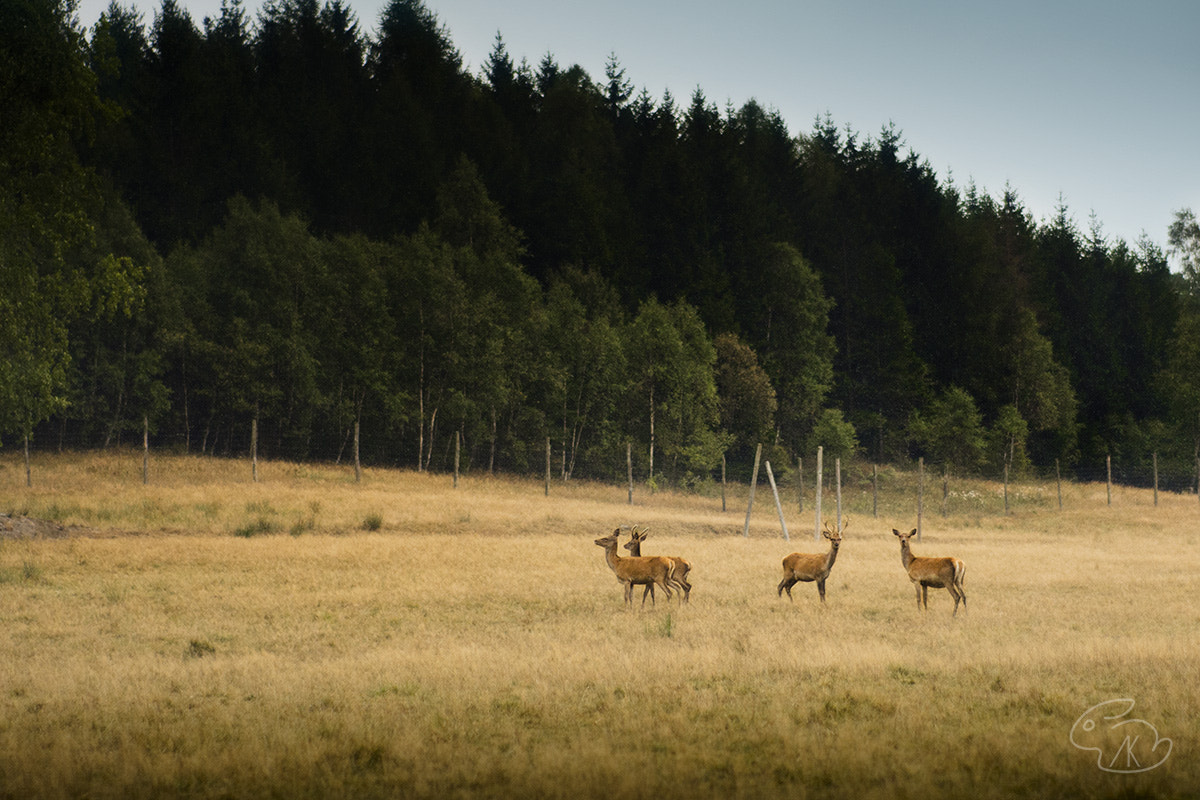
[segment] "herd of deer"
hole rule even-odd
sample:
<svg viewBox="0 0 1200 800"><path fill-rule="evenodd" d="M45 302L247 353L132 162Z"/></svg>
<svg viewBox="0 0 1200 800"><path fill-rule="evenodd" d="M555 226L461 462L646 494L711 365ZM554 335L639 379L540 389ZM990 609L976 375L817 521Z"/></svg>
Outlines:
<svg viewBox="0 0 1200 800"><path fill-rule="evenodd" d="M641 556L641 543L648 537L649 529L633 526L630 540L623 547L631 552L629 557L619 556L617 549L621 528L615 529L612 534L595 540L595 544L604 548L606 562L624 587L625 602L632 605L634 585L644 586L642 602L643 607L648 593L653 604L655 587L661 588L668 600L677 592L682 592L682 602L689 602L691 585L687 579L692 567L686 559L676 556ZM946 588L954 599L956 616L960 600L966 612L966 596L964 588L965 566L961 559L949 557L916 557L911 551L909 539L917 533L916 528L906 534L893 529L900 542L902 564L916 590L918 608L928 609L928 588ZM842 535L848 524L848 519L838 526L825 525L823 536L831 542L829 552L816 554L792 553L783 559L783 578L776 589L779 596L786 590L790 601L792 587L798 582L816 582L821 602L825 604L825 584L835 562L842 539Z"/></svg>

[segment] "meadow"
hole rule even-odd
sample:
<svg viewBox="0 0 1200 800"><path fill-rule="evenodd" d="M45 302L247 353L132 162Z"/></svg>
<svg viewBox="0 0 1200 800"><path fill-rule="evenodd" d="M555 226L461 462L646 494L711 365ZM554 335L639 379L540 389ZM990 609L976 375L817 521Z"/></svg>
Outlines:
<svg viewBox="0 0 1200 800"><path fill-rule="evenodd" d="M919 556L954 555L965 561L969 610L953 618L949 593L931 589L928 612L919 611L891 529L916 526L912 476L888 472L877 519L861 479L844 492L848 524L822 609L813 583L794 586L795 603L776 595L783 555L827 549L813 541L812 505L784 507L792 541L784 542L770 491L760 485L748 538L743 536L747 487L732 489L725 513L718 491L637 493L630 507L624 486L555 482L547 496L540 481L465 475L454 489L449 476L367 469L360 484L345 466L260 463L257 484L244 462L183 456L154 458L149 485L142 485L140 453L37 455L30 489L21 460L0 451L0 514L53 521L66 527L44 537L0 536L0 797L390 798L395 797L817 798L1016 797L1184 798L1200 792L1197 712L1200 707L1200 504L1196 497L1118 488L1108 506L1104 484L1065 485L1061 512L1053 483L1016 486L1012 514L1003 515L997 484L957 483L946 516L927 498ZM691 602L628 607L595 539L634 522L652 529L643 552L686 556L693 565ZM1136 702L1125 728L1101 719L1085 740L1076 723L1095 705L1124 697Z"/></svg>

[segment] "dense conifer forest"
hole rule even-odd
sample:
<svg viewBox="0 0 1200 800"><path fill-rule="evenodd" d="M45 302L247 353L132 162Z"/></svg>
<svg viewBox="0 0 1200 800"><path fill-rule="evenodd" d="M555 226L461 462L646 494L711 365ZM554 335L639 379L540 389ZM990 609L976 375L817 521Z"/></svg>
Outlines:
<svg viewBox="0 0 1200 800"><path fill-rule="evenodd" d="M1169 253L1148 237L1132 243L1108 238L1095 218L1082 229L1069 208L1036 222L1012 185L997 193L939 178L895 125L863 134L817 112L810 130L793 133L767 104L720 108L698 88L691 97L650 96L612 55L602 77L544 55L535 64L509 53L501 36L478 75L466 71L450 32L421 0L392 0L378 20L363 21L341 0L269 0L256 16L230 0L216 19L193 20L182 3L167 0L149 21L115 1L92 29L81 29L68 0L5 0L0 26L0 443L9 448L29 435L36 446L103 447L140 441L145 422L156 446L222 454L245 453L255 419L262 457L342 459L357 427L366 463L447 469L459 435L469 470L540 471L548 437L562 475L623 477L628 442L640 477L680 484L713 476L725 454L732 472L748 473L757 443L781 466L822 446L830 454L901 463L917 457L960 473L1102 468L1106 456L1133 475L1154 455L1190 477L1200 441L1200 231L1190 210L1163 222Z"/></svg>

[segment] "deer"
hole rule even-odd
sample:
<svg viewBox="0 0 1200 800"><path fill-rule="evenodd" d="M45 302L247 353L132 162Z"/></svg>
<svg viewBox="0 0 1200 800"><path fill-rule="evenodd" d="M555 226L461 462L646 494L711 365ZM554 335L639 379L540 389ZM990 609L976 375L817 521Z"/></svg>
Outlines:
<svg viewBox="0 0 1200 800"><path fill-rule="evenodd" d="M683 592L682 602L686 603L690 602L690 590L692 586L686 578L691 570L691 564L684 558L677 556L665 556L673 562L674 566L673 579L682 586ZM635 525L632 530L632 540L622 546L629 551L632 557L641 557L640 545L648 536L649 528L640 528ZM654 584L647 584L644 589L643 596L643 603L648 592L653 600L654 594Z"/></svg>
<svg viewBox="0 0 1200 800"><path fill-rule="evenodd" d="M918 533L914 527L907 535L893 528L893 532L900 540L902 562L916 590L918 609L927 610L928 596L928 588L946 588L955 600L954 616L956 617L960 600L966 613L966 596L963 584L965 576L965 565L961 559L950 557L916 557L911 551L909 539Z"/></svg>
<svg viewBox="0 0 1200 800"><path fill-rule="evenodd" d="M778 586L777 592L780 598L786 589L790 601L794 601L792 595L792 586L798 582L816 582L821 604L825 604L825 583L837 557L843 533L849 523L849 517L839 526L831 527L829 522L825 523L822 536L830 542L829 552L819 554L791 553L782 560L783 578Z"/></svg>
<svg viewBox="0 0 1200 800"><path fill-rule="evenodd" d="M623 586L626 605L632 605L633 585L657 585L663 590L669 600L672 596L672 588L681 589L682 587L674 578L674 563L669 559L661 556L645 557L622 557L617 553L618 539L620 532L618 527L611 535L593 540L596 545L604 548L606 562Z"/></svg>

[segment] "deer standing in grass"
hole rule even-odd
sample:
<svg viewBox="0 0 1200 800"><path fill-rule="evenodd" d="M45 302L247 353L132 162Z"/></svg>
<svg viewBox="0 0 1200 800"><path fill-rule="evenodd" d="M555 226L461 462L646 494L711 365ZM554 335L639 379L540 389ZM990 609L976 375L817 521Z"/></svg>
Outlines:
<svg viewBox="0 0 1200 800"><path fill-rule="evenodd" d="M793 553L783 559L783 578L778 586L777 593L781 596L786 589L789 600L793 600L791 588L797 582L816 582L821 604L825 604L825 584L836 559L842 539L842 533L848 525L849 518L839 527L832 527L826 522L822 535L830 541L830 550L826 553L817 554Z"/></svg>
<svg viewBox="0 0 1200 800"><path fill-rule="evenodd" d="M682 589L681 584L674 580L674 563L669 559L661 556L649 557L622 557L617 553L618 539L621 529L616 529L611 535L593 540L596 545L604 548L606 562L623 585L626 605L632 605L633 585L658 585L670 600L673 588Z"/></svg>
<svg viewBox="0 0 1200 800"><path fill-rule="evenodd" d="M683 587L683 602L690 602L690 590L692 586L686 578L691 570L691 565L685 558L674 556L665 556L673 562L674 566L673 579ZM640 545L648 537L649 529L633 527L631 541L625 544L624 548L630 551L631 557L641 557ZM647 593L654 599L654 584L647 584L643 593L643 604Z"/></svg>
<svg viewBox="0 0 1200 800"><path fill-rule="evenodd" d="M915 557L910 548L909 539L918 532L915 528L906 535L893 528L893 533L900 539L902 563L916 590L918 608L927 610L928 588L946 588L954 599L955 603L954 613L956 617L960 600L966 612L966 595L963 585L965 574L965 565L961 559L950 557Z"/></svg>

